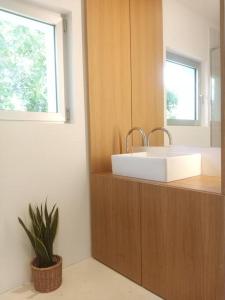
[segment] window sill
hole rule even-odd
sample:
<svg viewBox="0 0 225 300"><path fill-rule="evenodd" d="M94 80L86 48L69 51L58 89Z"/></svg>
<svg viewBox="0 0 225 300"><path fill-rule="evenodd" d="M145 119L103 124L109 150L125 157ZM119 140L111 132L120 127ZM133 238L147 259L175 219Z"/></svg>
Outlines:
<svg viewBox="0 0 225 300"><path fill-rule="evenodd" d="M201 126L201 122L197 120L196 121L190 120L167 120L167 126Z"/></svg>
<svg viewBox="0 0 225 300"><path fill-rule="evenodd" d="M9 111L0 111L0 121L27 121L46 122L50 122L65 123L66 121L66 119L65 114L59 113L51 113L33 112L29 112Z"/></svg>

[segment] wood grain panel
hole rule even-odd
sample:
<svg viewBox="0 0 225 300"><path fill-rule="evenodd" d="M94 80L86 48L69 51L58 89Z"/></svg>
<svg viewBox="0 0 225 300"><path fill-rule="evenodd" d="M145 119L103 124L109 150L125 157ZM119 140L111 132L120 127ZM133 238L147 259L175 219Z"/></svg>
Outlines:
<svg viewBox="0 0 225 300"><path fill-rule="evenodd" d="M136 178L113 175L109 172L105 172L107 173L101 173L105 175L104 176L120 178L122 180L127 180L136 182L143 183L151 184L157 186L157 185L165 187L173 187L177 188L181 190L191 190L196 191L207 192L217 194L221 194L221 177L211 176L199 175L201 176L196 176L180 180L178 180L170 182L162 182L146 180Z"/></svg>
<svg viewBox="0 0 225 300"><path fill-rule="evenodd" d="M220 0L220 8L221 34L221 39L220 44L221 42L221 151L222 149L221 154L222 155L221 162L221 166L222 172L221 176L222 180L222 194L225 195L225 7L224 0Z"/></svg>
<svg viewBox="0 0 225 300"><path fill-rule="evenodd" d="M92 175L92 251L93 257L112 268L136 282L141 284L141 260L140 215L139 184L134 182L122 181L116 178L98 175Z"/></svg>
<svg viewBox="0 0 225 300"><path fill-rule="evenodd" d="M89 92L89 116L90 138L91 172L111 170L111 154L121 153L124 148L124 138L126 134L131 127L131 98L130 35L129 0L86 0L86 7L87 36L88 56L88 70Z"/></svg>
<svg viewBox="0 0 225 300"><path fill-rule="evenodd" d="M208 176L202 175L200 176L196 176L189 178L184 179L171 182L167 183L168 186L193 190L212 193L221 194L221 177L213 176Z"/></svg>
<svg viewBox="0 0 225 300"><path fill-rule="evenodd" d="M132 76L132 126L139 126L144 128L148 132L155 127L164 126L164 102L163 97L164 93L163 82L163 31L162 8L162 0L130 0L131 24L131 46ZM156 133L152 137L152 145L163 145L163 135Z"/></svg>
<svg viewBox="0 0 225 300"><path fill-rule="evenodd" d="M142 205L141 209L142 213L142 274L143 286L167 300L224 300L224 292L224 198L218 195L196 192L146 184L141 184Z"/></svg>

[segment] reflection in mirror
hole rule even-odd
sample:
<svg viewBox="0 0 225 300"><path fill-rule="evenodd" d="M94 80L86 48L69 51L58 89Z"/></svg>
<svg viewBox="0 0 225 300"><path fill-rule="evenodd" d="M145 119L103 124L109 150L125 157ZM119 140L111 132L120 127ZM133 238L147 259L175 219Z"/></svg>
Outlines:
<svg viewBox="0 0 225 300"><path fill-rule="evenodd" d="M165 126L171 132L175 144L206 147L220 147L221 125L221 91L220 68L220 0L163 0L163 7L164 29L164 48L165 62L164 71L165 93Z"/></svg>
<svg viewBox="0 0 225 300"><path fill-rule="evenodd" d="M210 55L211 63L211 146L216 147L221 146L221 136L220 138L221 130L221 87L220 66L220 49L217 45L215 47L211 49Z"/></svg>

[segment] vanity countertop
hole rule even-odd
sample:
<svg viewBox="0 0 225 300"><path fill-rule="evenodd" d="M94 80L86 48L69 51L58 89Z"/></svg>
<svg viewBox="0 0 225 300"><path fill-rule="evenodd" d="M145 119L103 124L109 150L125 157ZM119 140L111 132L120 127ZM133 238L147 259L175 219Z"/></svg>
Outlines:
<svg viewBox="0 0 225 300"><path fill-rule="evenodd" d="M208 176L202 175L175 181L171 182L165 182L151 181L135 178L114 175L110 172L104 173L106 172L102 173L94 173L94 175L105 176L110 176L122 179L124 179L137 182L153 184L154 185L163 185L171 187L179 188L184 189L188 189L197 191L221 194L221 177L213 176Z"/></svg>
<svg viewBox="0 0 225 300"><path fill-rule="evenodd" d="M188 189L195 190L210 192L214 193L221 194L221 178L222 177L200 175L202 176L197 176L185 179L167 183L167 185L177 187Z"/></svg>

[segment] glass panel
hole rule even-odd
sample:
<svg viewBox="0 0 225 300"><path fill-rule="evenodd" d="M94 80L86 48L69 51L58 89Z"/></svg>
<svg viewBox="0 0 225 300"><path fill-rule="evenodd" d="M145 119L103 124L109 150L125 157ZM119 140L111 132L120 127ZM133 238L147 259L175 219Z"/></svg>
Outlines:
<svg viewBox="0 0 225 300"><path fill-rule="evenodd" d="M184 120L196 120L196 69L194 68L179 64L171 61L167 61L165 69L165 81L167 97L167 119Z"/></svg>
<svg viewBox="0 0 225 300"><path fill-rule="evenodd" d="M220 63L220 48L216 48L218 49L212 49L211 52L211 135L211 146L216 147L220 147L221 145L221 91L221 84Z"/></svg>
<svg viewBox="0 0 225 300"><path fill-rule="evenodd" d="M36 112L57 112L56 74L55 57L55 27L41 22L0 10L0 110L6 110Z"/></svg>

